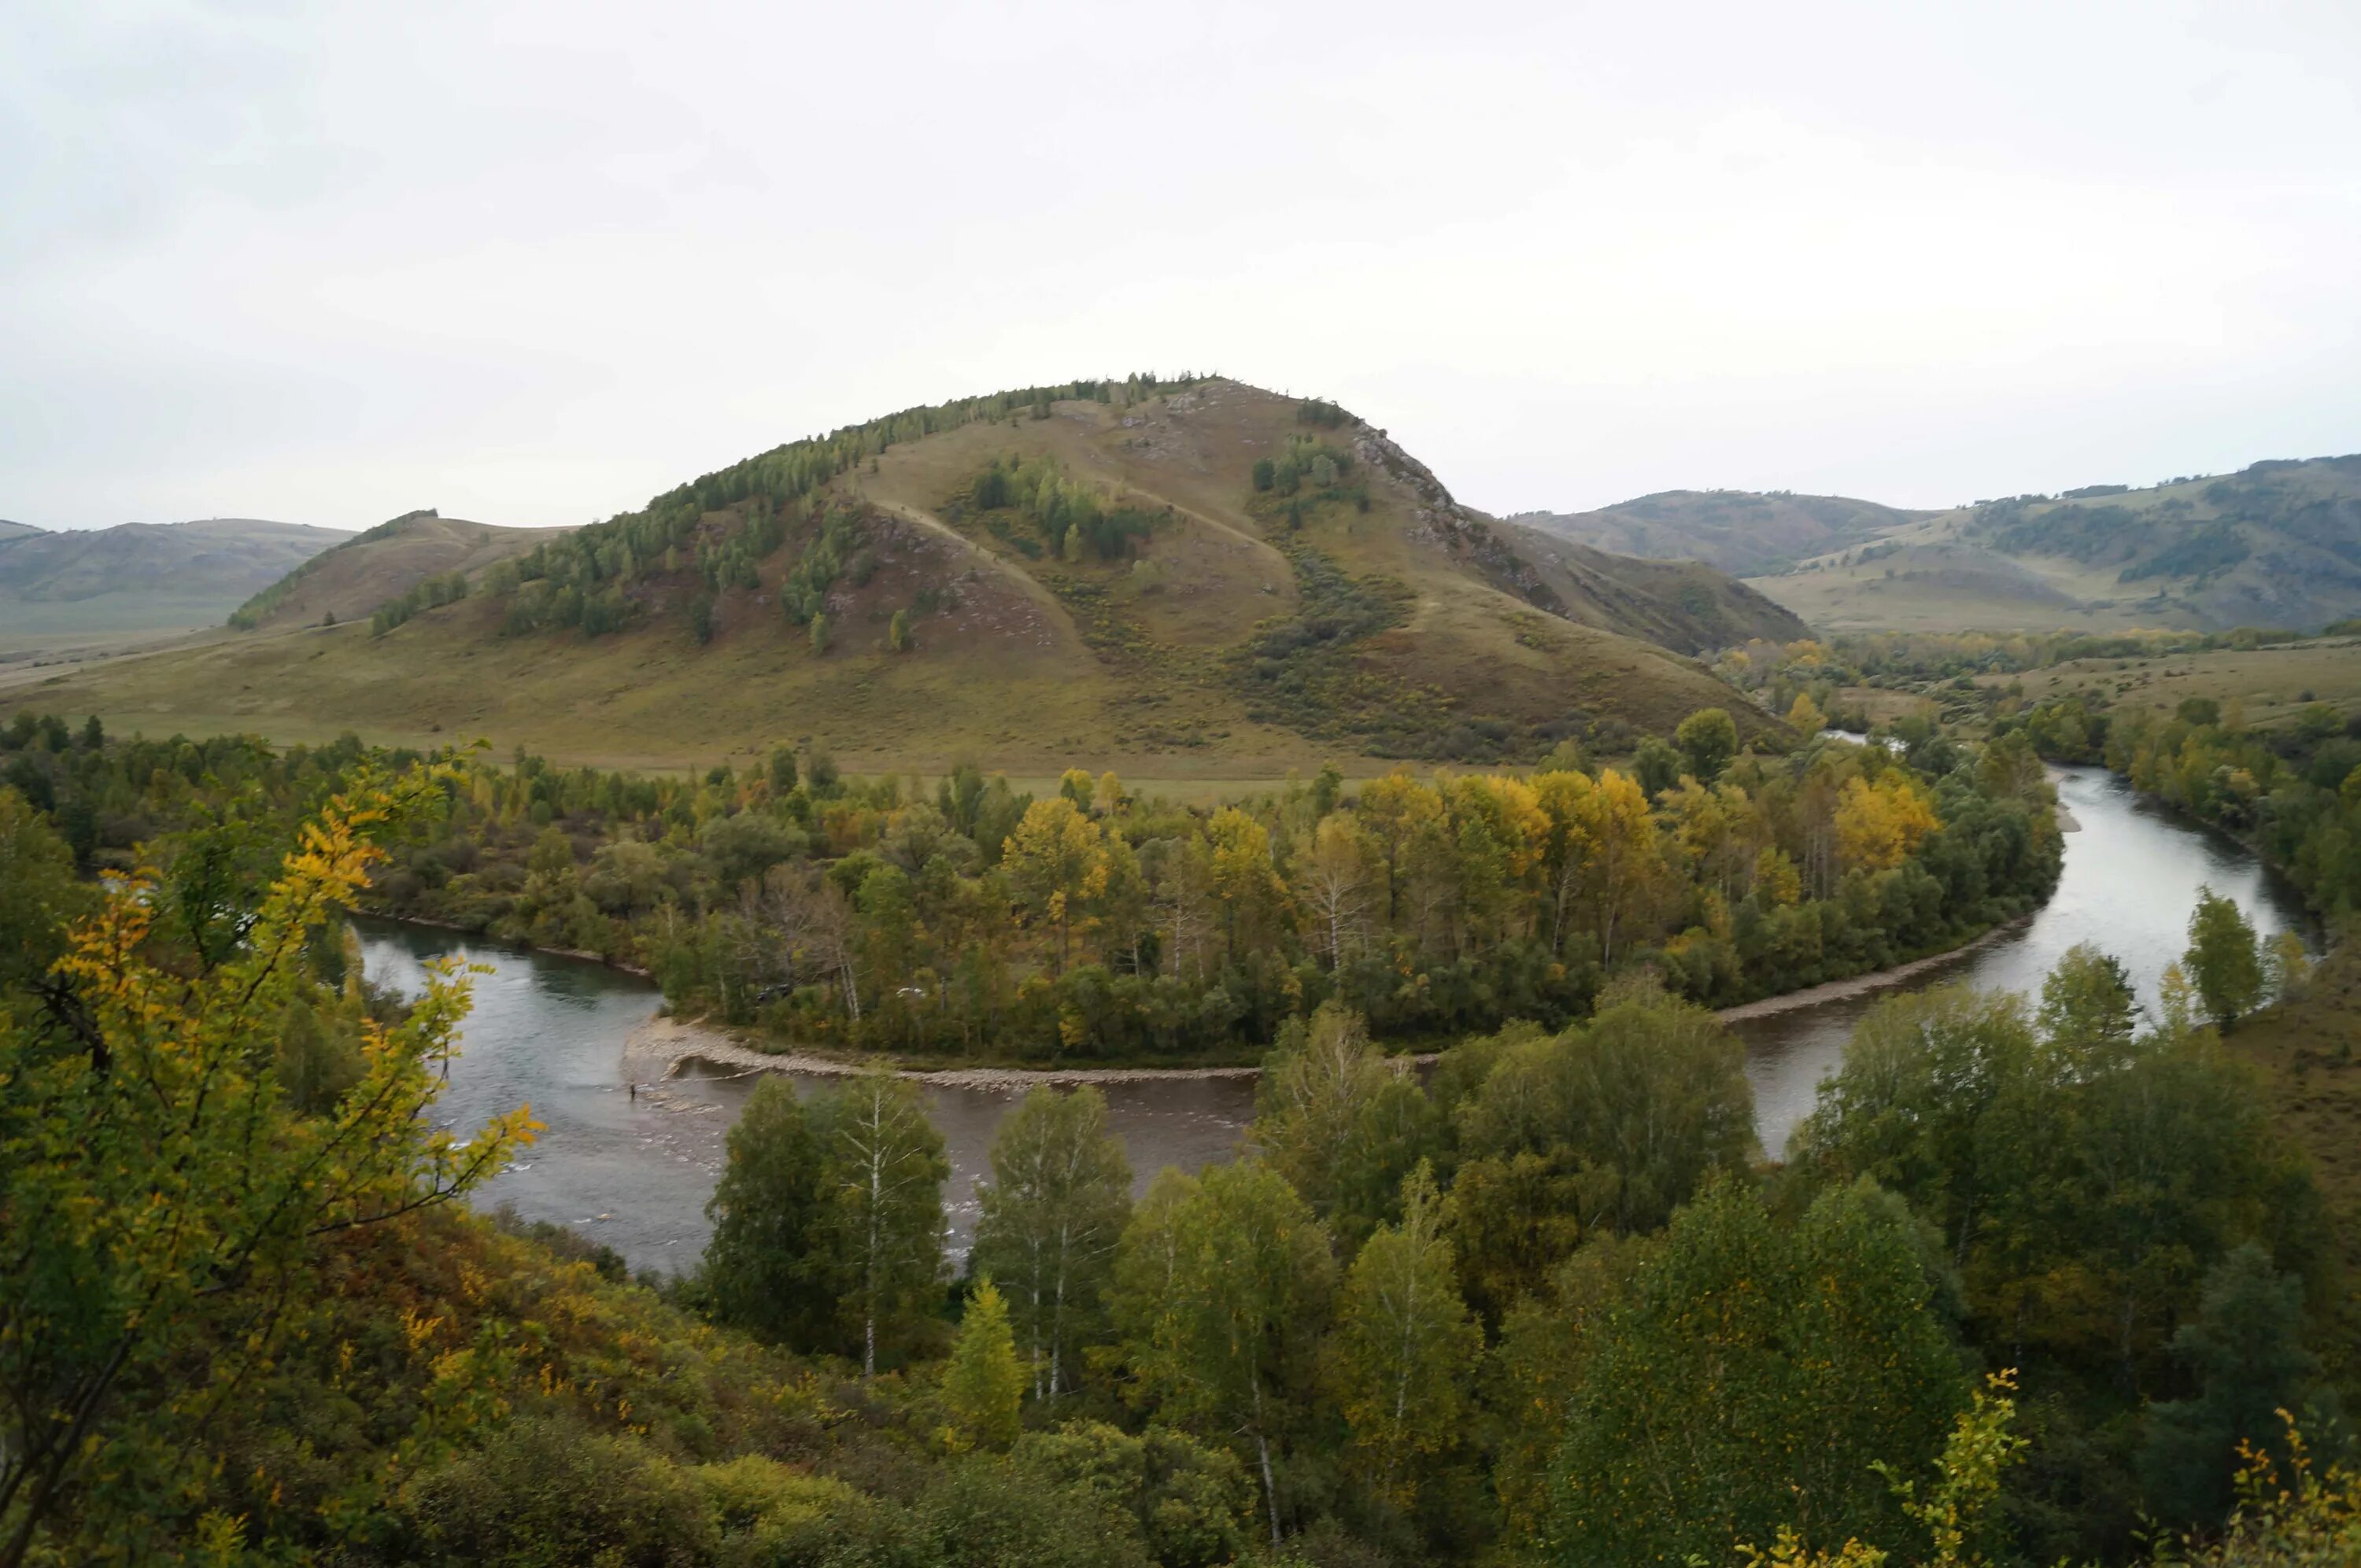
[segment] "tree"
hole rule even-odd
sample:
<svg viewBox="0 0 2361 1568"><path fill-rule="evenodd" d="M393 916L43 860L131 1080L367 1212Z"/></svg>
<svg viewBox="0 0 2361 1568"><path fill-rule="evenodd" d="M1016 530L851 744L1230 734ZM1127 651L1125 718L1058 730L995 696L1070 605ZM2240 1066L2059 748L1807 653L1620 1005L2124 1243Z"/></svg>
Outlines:
<svg viewBox="0 0 2361 1568"><path fill-rule="evenodd" d="M86 911L93 900L75 877L72 853L26 799L14 790L0 786L0 1006L5 1006L9 991L29 991L42 982L54 960L65 952L70 924Z"/></svg>
<svg viewBox="0 0 2361 1568"><path fill-rule="evenodd" d="M1827 728L1827 718L1807 692L1798 692L1785 717L1785 721L1790 728L1807 738L1815 736Z"/></svg>
<svg viewBox="0 0 2361 1568"><path fill-rule="evenodd" d="M955 1435L961 1445L1002 1453L1014 1444L1020 1431L1020 1406L1026 1379L1017 1359L1006 1303L988 1275L981 1277L968 1299L944 1377L944 1398Z"/></svg>
<svg viewBox="0 0 2361 1568"><path fill-rule="evenodd" d="M874 1376L878 1345L927 1313L941 1277L943 1222L941 1187L950 1173L941 1135L927 1118L913 1084L880 1069L862 1074L818 1098L810 1111L821 1152L829 1258L841 1314L858 1340L864 1376Z"/></svg>
<svg viewBox="0 0 2361 1568"><path fill-rule="evenodd" d="M2225 1032L2264 998L2266 977L2255 928L2234 900L2215 894L2209 886L2201 886L2190 924L2190 946L2182 960L2208 1015Z"/></svg>
<svg viewBox="0 0 2361 1568"><path fill-rule="evenodd" d="M1902 769L1890 769L1874 784L1858 776L1846 780L1838 795L1834 822L1838 857L1848 868L1872 871L1887 870L1899 865L1940 822L1931 804Z"/></svg>
<svg viewBox="0 0 2361 1568"><path fill-rule="evenodd" d="M1685 760L1681 752L1659 736L1651 734L1642 738L1634 753L1633 772L1644 798L1651 800L1677 782L1685 765Z"/></svg>
<svg viewBox="0 0 2361 1568"><path fill-rule="evenodd" d="M1061 974L1071 950L1071 930L1078 916L1088 923L1087 907L1107 890L1110 867L1102 828L1066 795L1033 802L1004 845L1002 864L1029 911L1059 933L1053 971Z"/></svg>
<svg viewBox="0 0 2361 1568"><path fill-rule="evenodd" d="M991 1151L992 1180L981 1186L973 1255L975 1269L1007 1281L1016 1343L1028 1364L1034 1398L1044 1401L1074 1386L1082 1347L1095 1340L1105 1320L1104 1298L1116 1247L1130 1212L1131 1173L1120 1142L1108 1131L1104 1095L1093 1086L1063 1091L1046 1085L1033 1089L1000 1125Z"/></svg>
<svg viewBox="0 0 2361 1568"><path fill-rule="evenodd" d="M253 1386L282 1344L328 1238L454 1201L498 1171L536 1129L524 1111L495 1118L468 1138L435 1125L429 1113L467 1003L466 985L451 969L430 973L424 993L397 1025L361 1020L363 1074L330 1109L313 1115L295 1107L278 1078L272 1036L281 1018L320 987L302 954L311 933L359 898L384 839L438 804L447 773L418 772L386 784L369 777L326 802L288 856L238 941L208 968L163 952L155 886L137 878L110 888L96 915L74 929L57 972L73 994L72 1027L55 1039L0 1017L0 1563L14 1568L39 1545L43 1560L83 1560L97 1542L137 1554L157 1493L201 1490L214 1461L204 1437L214 1416ZM473 1352L455 1352L450 1376L463 1389L479 1376ZM49 1520L71 1519L65 1534L39 1540Z"/></svg>
<svg viewBox="0 0 2361 1568"><path fill-rule="evenodd" d="M1638 782L1610 768L1601 772L1595 788L1582 795L1576 807L1587 851L1581 883L1583 900L1591 909L1598 927L1601 966L1612 966L1618 935L1644 910L1653 892L1660 869L1655 828L1646 793Z"/></svg>
<svg viewBox="0 0 2361 1568"><path fill-rule="evenodd" d="M822 1250L824 1190L820 1150L791 1081L773 1075L759 1082L727 1139L727 1163L705 1211L715 1227L704 1255L704 1278L716 1319L807 1351L829 1342L832 1306Z"/></svg>
<svg viewBox="0 0 2361 1568"><path fill-rule="evenodd" d="M1265 1160L1323 1218L1334 1207L1337 1175L1357 1134L1364 1111L1391 1073L1381 1054L1369 1041L1366 1019L1332 1002L1317 1009L1307 1028L1292 1025L1267 1060L1257 1086L1257 1115L1248 1135Z"/></svg>
<svg viewBox="0 0 2361 1568"><path fill-rule="evenodd" d="M1690 774L1705 784L1713 783L1737 751L1740 737L1730 713L1718 707L1697 710L1681 721L1675 732L1674 741L1686 762Z"/></svg>
<svg viewBox="0 0 2361 1568"><path fill-rule="evenodd" d="M1294 878L1297 902L1331 971L1341 968L1349 951L1356 950L1364 935L1376 873L1372 850L1348 813L1334 812L1319 819L1310 848L1301 855Z"/></svg>
<svg viewBox="0 0 2361 1568"><path fill-rule="evenodd" d="M1599 1228L1631 1236L1662 1226L1712 1172L1742 1170L1755 1152L1752 1101L1740 1044L1708 1010L1638 987L1602 997L1600 1010L1587 1025L1511 1046L1457 1118L1462 1153L1469 1161L1532 1155L1567 1179L1552 1201L1585 1231Z"/></svg>
<svg viewBox="0 0 2361 1568"><path fill-rule="evenodd" d="M1254 1159L1210 1168L1199 1179L1157 1183L1126 1231L1118 1265L1115 1318L1133 1397L1188 1431L1244 1442L1261 1477L1274 1546L1282 1531L1276 1453L1309 1415L1314 1389L1317 1351L1334 1286L1334 1265L1326 1234L1301 1197L1276 1171Z"/></svg>
<svg viewBox="0 0 2361 1568"><path fill-rule="evenodd" d="M2155 1507L2174 1521L2217 1528L2232 1503L2232 1480L2246 1448L2283 1462L2288 1458L2281 1411L2304 1412L2321 1376L2320 1362L2302 1345L2302 1281L2275 1270L2267 1249L2251 1241L2226 1253L2207 1276L2198 1314L2176 1332L2171 1351L2196 1379L2191 1398L2150 1406L2140 1460L2141 1474ZM2305 1424L2317 1433L2324 1423L2315 1408Z"/></svg>
<svg viewBox="0 0 2361 1568"><path fill-rule="evenodd" d="M1253 465L1251 473L1253 488L1258 492L1269 491L1275 483L1276 469L1273 461L1268 457L1257 459Z"/></svg>
<svg viewBox="0 0 2361 1568"><path fill-rule="evenodd" d="M1645 1264L1581 1370L1556 1467L1561 1482L1550 1542L1555 1562L1584 1565L1726 1560L1738 1541L1769 1540L1789 1527L1806 1549L1906 1537L1910 1528L1874 1464L1916 1472L1934 1459L1952 1418L1967 1402L1957 1352L1929 1308L1932 1289L1906 1205L1866 1182L1825 1192L1793 1227L1777 1223L1750 1190L1724 1179L1673 1221L1663 1254Z"/></svg>
<svg viewBox="0 0 2361 1568"><path fill-rule="evenodd" d="M810 619L808 628L809 647L816 655L824 655L829 650L832 641L832 629L828 616L824 613L814 613Z"/></svg>
<svg viewBox="0 0 2361 1568"><path fill-rule="evenodd" d="M1339 1404L1378 1493L1401 1506L1411 1504L1418 1488L1417 1465L1458 1445L1465 1409L1463 1379L1482 1351L1482 1333L1457 1291L1453 1247L1443 1233L1443 1207L1429 1167L1422 1161L1403 1185L1400 1223L1378 1229L1356 1256L1341 1292L1335 1345Z"/></svg>
<svg viewBox="0 0 2361 1568"><path fill-rule="evenodd" d="M889 622L887 641L889 651L897 653L907 652L914 645L910 612L906 609L896 610Z"/></svg>

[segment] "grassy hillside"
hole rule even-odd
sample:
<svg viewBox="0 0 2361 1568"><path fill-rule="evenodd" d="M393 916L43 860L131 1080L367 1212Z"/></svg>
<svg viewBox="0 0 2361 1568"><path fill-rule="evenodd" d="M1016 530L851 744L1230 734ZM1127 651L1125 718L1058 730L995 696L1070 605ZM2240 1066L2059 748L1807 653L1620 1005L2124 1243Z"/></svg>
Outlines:
<svg viewBox="0 0 2361 1568"><path fill-rule="evenodd" d="M309 558L239 606L229 620L242 630L319 624L331 615L336 621L365 620L379 607L404 595L429 577L455 572L471 576L498 562L520 554L567 530L505 528L441 517L432 509L404 514Z"/></svg>
<svg viewBox="0 0 2361 1568"><path fill-rule="evenodd" d="M1883 531L1875 539L1834 549L1753 584L1814 624L1838 630L1884 627L1929 630L2151 627L2217 629L2253 624L2312 630L2361 612L2361 455L2303 461L2265 461L2228 477L2191 478L2139 491L2101 485L2056 498L2026 497L1981 503Z"/></svg>
<svg viewBox="0 0 2361 1568"><path fill-rule="evenodd" d="M34 526L0 518L0 541L44 532Z"/></svg>
<svg viewBox="0 0 2361 1568"><path fill-rule="evenodd" d="M1374 429L1341 411L1221 380L1154 381L1080 383L913 411L764 454L491 567L459 603L412 606L391 630L289 628L59 679L40 703L153 729L248 729L296 740L353 728L385 740L481 733L562 758L642 764L700 761L808 738L857 767L939 769L964 756L1024 773L1090 758L1159 778L1265 776L1328 758L1529 759L1563 739L1666 729L1699 707L1730 706L1744 725L1764 723L1686 652L1802 630L1790 614L1713 571L1619 559L1554 542L1461 508L1432 474Z"/></svg>
<svg viewBox="0 0 2361 1568"><path fill-rule="evenodd" d="M1850 498L1727 490L1675 490L1654 494L1584 513L1522 513L1510 520L1543 532L1611 553L1664 560L1695 560L1737 575L1761 575L1908 525L1932 515Z"/></svg>
<svg viewBox="0 0 2361 1568"><path fill-rule="evenodd" d="M244 519L217 519L165 525L132 523L102 530L0 533L0 638L92 638L216 625L236 605L350 534L324 528Z"/></svg>

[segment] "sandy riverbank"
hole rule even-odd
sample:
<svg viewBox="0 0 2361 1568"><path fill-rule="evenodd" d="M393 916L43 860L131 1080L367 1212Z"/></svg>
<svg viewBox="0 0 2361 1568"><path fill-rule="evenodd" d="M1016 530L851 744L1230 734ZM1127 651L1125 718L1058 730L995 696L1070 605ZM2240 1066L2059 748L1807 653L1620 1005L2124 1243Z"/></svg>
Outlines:
<svg viewBox="0 0 2361 1568"><path fill-rule="evenodd" d="M771 1053L749 1047L721 1026L657 1015L631 1031L624 1043L623 1075L627 1082L650 1083L672 1077L691 1058L741 1071L779 1071L818 1076L851 1076L863 1070L862 1065L805 1053ZM1257 1065L1226 1067L1021 1069L995 1068L899 1069L897 1076L942 1087L1014 1090L1043 1084L1118 1083L1166 1080L1254 1079L1260 1073ZM1900 983L1967 955L2026 925L2028 915L1949 951L1886 969L1721 1010L1717 1017L1730 1024L1866 994ZM1430 1054L1411 1058L1420 1064L1434 1059Z"/></svg>

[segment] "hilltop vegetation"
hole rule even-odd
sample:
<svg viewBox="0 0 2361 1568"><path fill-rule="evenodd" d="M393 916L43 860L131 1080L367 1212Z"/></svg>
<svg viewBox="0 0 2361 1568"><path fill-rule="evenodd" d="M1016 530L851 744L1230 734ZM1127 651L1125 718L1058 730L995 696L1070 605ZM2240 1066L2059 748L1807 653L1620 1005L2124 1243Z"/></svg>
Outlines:
<svg viewBox="0 0 2361 1568"><path fill-rule="evenodd" d="M1900 526L1758 579L1754 585L1816 625L1837 629L1968 630L2163 627L2222 630L2247 624L2310 631L2361 613L2361 455L2300 461L2268 461L2226 477L2184 479L2144 489L2095 485L2058 497L2030 496L1987 501Z"/></svg>
<svg viewBox="0 0 2361 1568"><path fill-rule="evenodd" d="M240 519L217 519L165 525L129 523L101 530L0 532L0 633L12 642L32 639L88 638L217 625L236 604L350 535L324 528Z"/></svg>
<svg viewBox="0 0 2361 1568"><path fill-rule="evenodd" d="M43 699L156 728L258 728L288 739L324 739L346 727L412 744L460 729L570 759L681 761L761 755L779 739L810 740L863 766L940 772L965 756L1027 772L1055 771L1079 756L1159 777L1263 773L1362 756L1529 762L1559 743L1669 728L1727 692L1686 654L1756 636L1795 636L1794 618L1718 573L1599 556L1472 513L1381 433L1329 404L1289 400L1216 378L1138 377L1032 389L915 410L772 450L473 573L465 597L423 589L371 631L255 638L71 677ZM978 496L996 468L1010 492Z"/></svg>
<svg viewBox="0 0 2361 1568"><path fill-rule="evenodd" d="M429 509L407 513L353 536L306 561L238 606L228 617L228 625L242 630L365 620L386 605L400 601L431 576L470 580L489 565L531 549L567 531L560 529L508 529L443 517ZM442 600L447 603L465 595L452 592Z"/></svg>
<svg viewBox="0 0 2361 1568"><path fill-rule="evenodd" d="M1591 511L1573 514L1526 513L1510 520L1566 539L1615 554L1665 560L1695 560L1742 577L1768 574L1926 519L1930 512L1905 510L1851 498L1725 490L1674 490L1647 496Z"/></svg>

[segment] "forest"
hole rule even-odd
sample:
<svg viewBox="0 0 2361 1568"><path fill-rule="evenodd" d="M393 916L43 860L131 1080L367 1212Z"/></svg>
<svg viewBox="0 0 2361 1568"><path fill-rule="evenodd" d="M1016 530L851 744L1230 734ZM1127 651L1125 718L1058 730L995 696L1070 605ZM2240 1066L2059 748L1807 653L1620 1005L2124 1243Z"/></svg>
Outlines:
<svg viewBox="0 0 2361 1568"><path fill-rule="evenodd" d="M653 973L675 1009L746 1026L783 1047L886 1050L915 1059L1191 1063L1255 1060L1286 1020L1334 1001L1354 1011L1380 1042L1433 1047L1520 1018L1559 1028L1583 1016L1612 976L1647 968L1676 996L1715 1007L1875 970L1950 947L2037 906L2054 883L2061 849L2050 791L2026 741L1971 748L1929 731L1902 750L1815 740L1784 754L1741 748L1730 716L1706 708L1666 738L1645 737L1625 767L1590 763L1567 744L1529 775L1394 773L1348 788L1335 769L1219 809L1182 807L1076 769L1039 799L966 766L938 781L843 778L827 756L780 747L757 769L653 777L448 754L432 800L392 843L364 905L544 948L590 953ZM0 731L0 779L55 817L82 868L126 867L132 846L186 819L215 787L251 787L283 815L308 808L354 770L417 761L343 744L278 751L247 739L85 743L60 719L22 716Z"/></svg>
<svg viewBox="0 0 2361 1568"><path fill-rule="evenodd" d="M470 1212L463 1201L535 1135L528 1108L465 1128L426 1115L467 1003L467 975L446 969L407 1003L369 985L344 928L410 846L448 844L453 804L491 779L555 776L335 747L281 753L248 740L139 742L36 718L8 729L0 834L0 1563L972 1564L1886 1563L2348 1562L2361 1528L2326 1330L2345 1293L2310 1168L2276 1132L2226 1035L2306 995L2301 948L2265 948L2233 904L2207 897L2154 1009L2098 946L2075 948L2030 998L1936 989L1873 1007L1783 1165L1763 1160L1738 1042L1659 965L1615 965L1570 1018L1462 1030L1424 1073L1386 1055L1348 992L1300 997L1269 1038L1247 1157L1134 1188L1094 1090L1037 1089L1000 1126L970 1255L945 1255L944 1151L908 1080L875 1071L805 1098L769 1080L730 1134L706 1255L686 1274L641 1277L572 1233ZM1880 807L1881 843L1938 834L1949 776L1993 772L1989 748L1930 781L1907 759L1850 747L1838 793L1926 794L1934 812ZM1100 784L1080 780L1007 814L1106 843ZM1038 959L1079 968L1091 895L1027 913ZM1399 939L1446 944L1541 917L1495 905L1430 912ZM1564 948L1658 944L1581 894ZM1394 796L1431 790L1458 839L1487 799L1396 776ZM850 795L808 759L785 793L829 803ZM1795 879L1872 877L1841 846ZM1582 800L1619 788L1606 769L1556 774ZM1317 839L1345 807L1295 808Z"/></svg>

